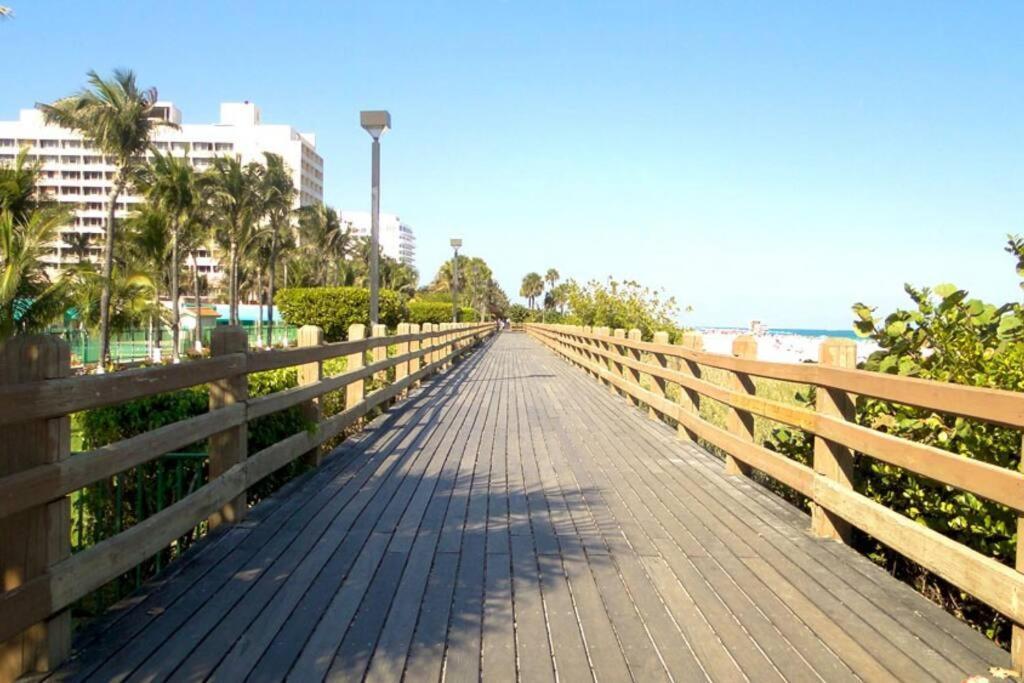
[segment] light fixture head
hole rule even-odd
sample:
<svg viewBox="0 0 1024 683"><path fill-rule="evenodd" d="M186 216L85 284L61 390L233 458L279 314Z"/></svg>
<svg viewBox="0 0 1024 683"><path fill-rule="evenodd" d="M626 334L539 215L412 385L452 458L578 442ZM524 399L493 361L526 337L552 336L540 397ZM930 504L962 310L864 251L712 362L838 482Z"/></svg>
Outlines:
<svg viewBox="0 0 1024 683"><path fill-rule="evenodd" d="M360 111L360 122L362 127L376 140L386 131L391 128L391 120L389 112L381 110L376 111Z"/></svg>
<svg viewBox="0 0 1024 683"><path fill-rule="evenodd" d="M451 238L450 242L450 246L454 248L460 248L462 245L462 239L460 238Z"/></svg>

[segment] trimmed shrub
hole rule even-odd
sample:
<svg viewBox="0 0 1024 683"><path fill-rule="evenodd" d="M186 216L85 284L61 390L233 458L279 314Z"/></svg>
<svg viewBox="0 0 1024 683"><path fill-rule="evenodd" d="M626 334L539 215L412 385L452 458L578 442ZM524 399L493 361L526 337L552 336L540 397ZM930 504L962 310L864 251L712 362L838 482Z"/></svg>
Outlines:
<svg viewBox="0 0 1024 683"><path fill-rule="evenodd" d="M415 324L451 322L452 312L452 302L441 302L417 300L412 300L407 304L408 312L408 321ZM476 322L479 316L474 309L467 307L459 307L459 322Z"/></svg>
<svg viewBox="0 0 1024 683"><path fill-rule="evenodd" d="M343 341L350 325L360 323L369 324L369 290L355 287L288 288L277 291L274 301L286 323L297 326L316 325L323 329L326 341ZM379 322L392 329L406 318L406 309L397 293L390 290L381 290L379 294Z"/></svg>

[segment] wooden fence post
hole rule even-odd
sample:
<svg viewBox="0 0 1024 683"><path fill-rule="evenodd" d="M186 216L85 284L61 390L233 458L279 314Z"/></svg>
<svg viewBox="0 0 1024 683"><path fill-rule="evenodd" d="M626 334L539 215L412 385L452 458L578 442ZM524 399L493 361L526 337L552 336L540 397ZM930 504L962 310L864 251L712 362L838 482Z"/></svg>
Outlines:
<svg viewBox="0 0 1024 683"><path fill-rule="evenodd" d="M679 399L684 411L699 419L700 405L700 396L699 392L680 386ZM682 334L679 344L686 349L698 352L703 351L703 339L701 333L693 331L689 331ZM679 371L700 380L702 372L699 364L687 359L682 359L678 366ZM697 441L697 435L679 422L677 426L677 438L686 441Z"/></svg>
<svg viewBox="0 0 1024 683"><path fill-rule="evenodd" d="M582 353L589 363L596 364L598 360L594 353L590 350L595 344L594 340L588 337L595 335L595 329L591 326L583 326L582 331L583 335L587 335L581 341L585 348ZM596 378L599 378L597 371L590 367L584 368Z"/></svg>
<svg viewBox="0 0 1024 683"><path fill-rule="evenodd" d="M625 367L620 363L613 360L610 363L610 370L615 374L621 377L625 377ZM614 358L625 354L625 349L614 340L609 346L609 350L614 350ZM612 332L613 340L625 339L626 333L625 329L621 328L615 328ZM610 391L613 395L618 395L621 391L613 384L609 385ZM624 396L626 392L621 392Z"/></svg>
<svg viewBox="0 0 1024 683"><path fill-rule="evenodd" d="M48 567L70 555L69 498L65 497L0 519L0 588L9 591L46 572ZM0 645L0 681L13 680L26 673L53 670L70 652L71 628L70 610L66 610L30 627ZM70 417L62 416L8 425L2 428L3 437L0 441L0 477L41 465L59 462L70 457ZM70 376L70 348L66 342L53 335L33 335L13 338L0 345L0 384L15 384Z"/></svg>
<svg viewBox="0 0 1024 683"><path fill-rule="evenodd" d="M312 325L304 325L297 332L297 347L313 347L322 345L324 334L322 328ZM299 385L313 384L320 381L323 377L322 364L321 360L297 366L297 379ZM317 397L305 403L301 407L305 419L314 424L318 425L322 419L321 399ZM320 446L304 455L308 464L318 466L322 460L323 450Z"/></svg>
<svg viewBox="0 0 1024 683"><path fill-rule="evenodd" d="M409 373L411 364L407 361L395 365L395 381L396 383L404 379ZM396 355L401 356L409 353L411 344L407 341L397 343ZM410 334L410 323L401 323L397 326L396 335L401 336Z"/></svg>
<svg viewBox="0 0 1024 683"><path fill-rule="evenodd" d="M364 399L364 380L360 379L349 383L346 387L346 400L345 405L346 409L354 406ZM346 356L346 372L365 367L365 352L360 351ZM349 342L365 339L366 326L362 324L353 324L349 326L347 338Z"/></svg>
<svg viewBox="0 0 1024 683"><path fill-rule="evenodd" d="M247 423L242 423L210 437L208 446L209 478L211 482L235 465L244 461L247 456ZM211 382L209 386L209 410L211 411L248 400L248 375L244 372ZM248 336L244 329L238 326L220 326L211 331L211 356L218 356L246 352L248 348ZM235 523L245 518L247 510L246 492L243 492L208 519L211 530L223 523Z"/></svg>
<svg viewBox="0 0 1024 683"><path fill-rule="evenodd" d="M418 357L407 362L407 373L410 375L414 374L420 370L421 366L421 359ZM418 340L414 340L409 343L409 351L413 352L421 350L421 342ZM420 324L409 324L409 334L420 334ZM417 381L415 385L419 384Z"/></svg>
<svg viewBox="0 0 1024 683"><path fill-rule="evenodd" d="M442 334L439 338L441 345L438 355L438 360L442 361L440 369L445 371L449 366L450 342L450 331L451 323L439 323L439 328Z"/></svg>
<svg viewBox="0 0 1024 683"><path fill-rule="evenodd" d="M623 374L626 379L639 387L641 386L641 373L634 369L624 365L624 370ZM633 349L629 347L623 347L624 355L640 363L642 356L642 352L638 349ZM642 335L639 329L633 328L627 331L627 339L638 342L642 341ZM635 406L639 406L641 402L639 399L628 393L626 398Z"/></svg>
<svg viewBox="0 0 1024 683"><path fill-rule="evenodd" d="M816 473L846 488L853 488L854 454L848 447L814 436L813 467ZM848 544L852 541L850 524L813 502L811 528L815 536L837 540ZM847 392L823 387L816 387L816 410L820 413L838 417L850 421L855 420L855 406L851 396ZM827 339L819 346L819 364L850 369L856 368L856 342L848 339Z"/></svg>
<svg viewBox="0 0 1024 683"><path fill-rule="evenodd" d="M754 419L751 413L733 408L728 406L726 423L728 430L735 435L747 441L754 441ZM749 335L741 335L734 339L732 345L732 355L742 359L756 359L757 353L757 343L755 338ZM731 389L751 395L756 395L756 388L752 379L747 373L730 372L728 385ZM727 453L725 457L725 473L731 475L747 474L749 470L748 466Z"/></svg>
<svg viewBox="0 0 1024 683"><path fill-rule="evenodd" d="M611 335L611 329L606 326L594 327L594 332L599 338L595 343L596 348L605 353L610 353L611 345L608 339ZM598 366L612 372L613 368L612 362L608 359L602 356L597 357ZM614 387L609 381L602 378L612 394L617 393Z"/></svg>
<svg viewBox="0 0 1024 683"><path fill-rule="evenodd" d="M387 345L375 346L371 351L371 363L376 363L387 359ZM371 336L375 338L387 337L387 329L385 325L381 324L377 324L372 327ZM375 388L380 388L386 380L386 371L379 371L372 376L375 384Z"/></svg>
<svg viewBox="0 0 1024 683"><path fill-rule="evenodd" d="M434 339L430 336L434 330L434 324L430 323L424 323L422 326L422 330L424 334L428 335L428 338L424 339L422 343L428 348L434 344ZM423 363L425 366L433 363L436 359L437 351L427 351L423 357Z"/></svg>
<svg viewBox="0 0 1024 683"><path fill-rule="evenodd" d="M651 390L656 394L663 398L666 396L666 383L664 379L652 375L652 385ZM662 331L654 332L653 339L654 344L669 344L669 336L668 332ZM654 357L657 365L667 369L668 365L666 354L661 353L655 353ZM653 407L649 407L648 414L650 419L655 420L660 420L660 413Z"/></svg>
<svg viewBox="0 0 1024 683"><path fill-rule="evenodd" d="M1013 623L1011 631L1011 668L1018 673L1024 672L1024 624ZM1020 540L1024 538L1024 515L1017 515L1017 539L1015 561L1015 567L1018 572L1024 572L1024 541ZM1019 466L1020 471L1024 471L1024 442L1022 442L1021 453L1022 457Z"/></svg>

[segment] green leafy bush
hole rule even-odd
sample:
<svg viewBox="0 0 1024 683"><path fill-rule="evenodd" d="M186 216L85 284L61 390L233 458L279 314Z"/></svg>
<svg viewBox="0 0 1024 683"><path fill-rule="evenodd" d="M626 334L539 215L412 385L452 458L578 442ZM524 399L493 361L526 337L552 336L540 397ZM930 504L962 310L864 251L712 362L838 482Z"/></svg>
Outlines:
<svg viewBox="0 0 1024 683"><path fill-rule="evenodd" d="M680 310L674 297L666 297L662 290L653 290L634 281L619 281L609 278L605 283L594 280L582 285L573 280L568 281L567 302L572 312L571 320L576 324L587 326L606 326L612 328L639 329L644 340L651 340L655 331L668 331L673 339L682 331L674 322Z"/></svg>
<svg viewBox="0 0 1024 683"><path fill-rule="evenodd" d="M360 323L369 324L369 293L367 289L352 287L318 287L313 288L290 288L279 290L275 296L275 303L286 323L297 326L314 325L322 327L326 341L343 341L350 325ZM408 316L400 296L391 290L381 290L379 298L379 321L391 329Z"/></svg>
<svg viewBox="0 0 1024 683"><path fill-rule="evenodd" d="M446 302L416 300L412 300L407 303L408 313L408 322L418 324L431 323L435 324L451 322L452 314L452 305L450 301ZM459 307L459 322L472 322L478 319L477 311L468 307Z"/></svg>
<svg viewBox="0 0 1024 683"><path fill-rule="evenodd" d="M853 308L857 332L880 346L863 365L865 370L953 383L1015 391L1024 391L1024 347L1021 304L1013 302L997 306L969 297L967 292L947 283L931 288L904 287L914 305L879 318L874 309L858 302ZM1016 548L1016 516L1008 508L862 455L856 459L855 486L860 493L983 554L1012 565ZM856 421L863 426L1004 468L1017 469L1020 464L1020 434L1015 429L862 396L856 403ZM1010 625L1004 617L922 568L862 534L857 541L861 550L1001 644L1008 645ZM809 464L814 440L795 429L776 428L768 445L781 453ZM1012 237L1006 250L1024 260L1024 242ZM813 393L803 398L806 405L813 406Z"/></svg>
<svg viewBox="0 0 1024 683"><path fill-rule="evenodd" d="M532 322L536 320L535 312L520 304L511 304L508 309L508 319L512 322L517 323Z"/></svg>

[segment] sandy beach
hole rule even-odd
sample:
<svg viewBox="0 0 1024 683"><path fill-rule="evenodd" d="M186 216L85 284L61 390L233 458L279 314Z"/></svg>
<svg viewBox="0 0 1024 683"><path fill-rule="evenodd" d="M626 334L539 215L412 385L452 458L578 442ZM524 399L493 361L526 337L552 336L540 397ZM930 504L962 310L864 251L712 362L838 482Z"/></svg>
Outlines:
<svg viewBox="0 0 1024 683"><path fill-rule="evenodd" d="M768 332L754 335L758 342L758 359L779 362L794 362L817 361L819 345L828 337L822 336L809 336ZM704 328L700 330L703 336L705 350L712 353L730 354L733 339L742 334L751 334L742 330L734 329ZM856 340L858 361L863 361L879 347L874 342L863 340Z"/></svg>

